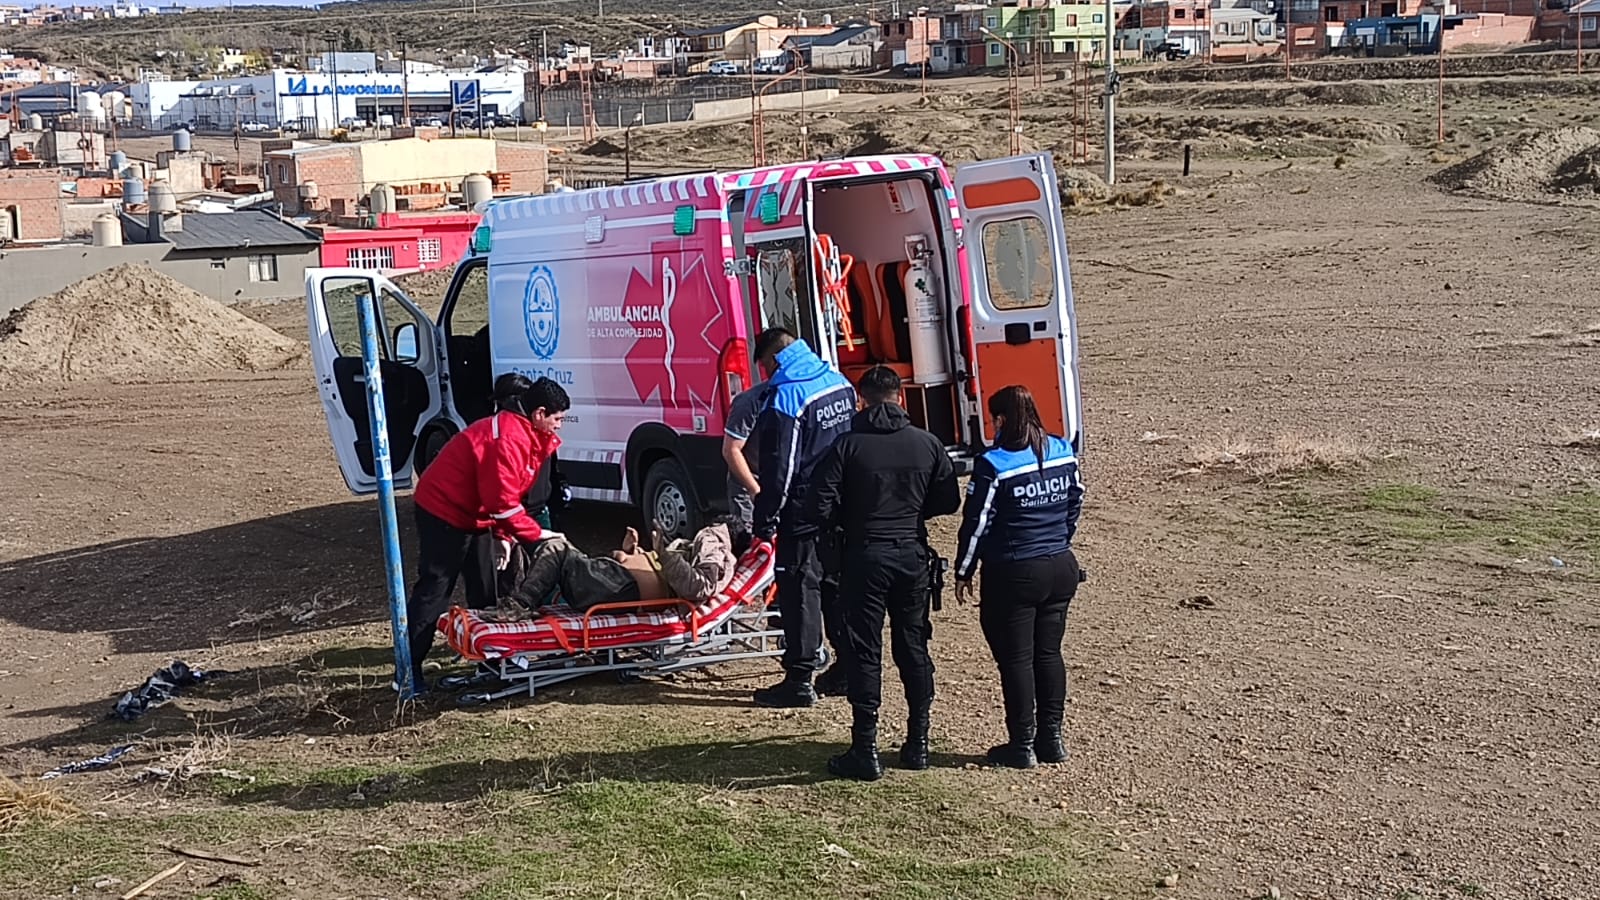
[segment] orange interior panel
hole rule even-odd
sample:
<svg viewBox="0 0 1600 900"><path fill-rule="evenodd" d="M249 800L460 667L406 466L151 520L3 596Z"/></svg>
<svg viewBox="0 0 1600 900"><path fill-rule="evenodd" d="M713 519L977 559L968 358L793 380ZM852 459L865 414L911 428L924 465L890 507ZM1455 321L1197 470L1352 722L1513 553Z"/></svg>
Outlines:
<svg viewBox="0 0 1600 900"><path fill-rule="evenodd" d="M1040 188L1037 182L1031 178L1019 177L999 181L975 184L965 187L962 192L962 199L965 206L972 209L1033 202L1041 198Z"/></svg>
<svg viewBox="0 0 1600 900"><path fill-rule="evenodd" d="M1064 404L1061 391L1056 339L1036 339L1024 344L1011 345L1003 342L979 343L977 347L978 378L983 390L982 401L985 433L992 437L995 431L987 407L988 397L1004 387L1017 384L1027 387L1034 397L1042 422L1049 433L1065 437Z"/></svg>

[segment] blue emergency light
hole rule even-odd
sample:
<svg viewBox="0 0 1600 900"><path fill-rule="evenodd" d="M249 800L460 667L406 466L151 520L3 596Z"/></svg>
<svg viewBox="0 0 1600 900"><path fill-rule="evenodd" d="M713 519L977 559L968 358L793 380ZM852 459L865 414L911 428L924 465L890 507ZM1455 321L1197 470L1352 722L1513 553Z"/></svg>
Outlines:
<svg viewBox="0 0 1600 900"><path fill-rule="evenodd" d="M488 225L479 225L472 234L470 245L471 252L475 254L486 254L490 252L492 241L491 230Z"/></svg>
<svg viewBox="0 0 1600 900"><path fill-rule="evenodd" d="M761 222L765 225L775 225L781 220L781 212L779 204L779 197L776 192L770 191L761 196L758 202L758 211Z"/></svg>

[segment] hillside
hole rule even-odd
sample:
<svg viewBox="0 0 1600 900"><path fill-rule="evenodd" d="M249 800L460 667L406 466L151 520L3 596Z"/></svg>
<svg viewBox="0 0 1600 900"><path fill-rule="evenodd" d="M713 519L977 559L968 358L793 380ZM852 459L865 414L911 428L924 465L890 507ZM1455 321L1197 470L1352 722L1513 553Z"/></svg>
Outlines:
<svg viewBox="0 0 1600 900"><path fill-rule="evenodd" d="M208 52L218 47L302 55L326 50L330 34L344 50L396 50L408 42L418 60L439 53L464 51L481 55L493 50L536 53L544 28L553 47L566 37L590 42L599 53L631 46L636 36L668 33L676 27L712 24L751 12L771 10L752 0L702 0L676 3L647 0L606 0L603 19L594 0L486 0L476 5L430 0L359 0L304 10L262 6L196 10L177 16L128 20L113 19L59 24L34 29L0 28L0 46L64 64L75 64L104 79L133 78L140 66L160 67L175 75L204 70ZM867 4L828 7L836 18L867 9Z"/></svg>

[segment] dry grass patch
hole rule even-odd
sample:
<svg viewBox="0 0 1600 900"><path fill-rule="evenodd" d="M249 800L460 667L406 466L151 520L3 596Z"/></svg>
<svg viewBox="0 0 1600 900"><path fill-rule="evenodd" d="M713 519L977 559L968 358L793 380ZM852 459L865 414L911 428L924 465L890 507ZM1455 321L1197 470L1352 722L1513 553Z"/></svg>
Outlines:
<svg viewBox="0 0 1600 900"><path fill-rule="evenodd" d="M0 776L0 835L9 834L31 824L75 818L78 814L77 808L48 788L41 786L25 786L5 776Z"/></svg>
<svg viewBox="0 0 1600 900"><path fill-rule="evenodd" d="M1347 436L1286 434L1277 436L1267 443L1229 436L1210 442L1197 443L1191 447L1191 469L1179 474L1196 474L1208 471L1233 471L1264 479L1303 473L1340 473L1363 468L1388 457L1371 443Z"/></svg>

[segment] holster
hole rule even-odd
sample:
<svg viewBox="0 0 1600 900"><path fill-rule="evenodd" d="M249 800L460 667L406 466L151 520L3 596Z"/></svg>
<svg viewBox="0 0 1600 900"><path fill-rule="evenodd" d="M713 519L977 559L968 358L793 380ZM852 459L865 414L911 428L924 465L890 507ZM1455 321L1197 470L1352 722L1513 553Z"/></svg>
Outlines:
<svg viewBox="0 0 1600 900"><path fill-rule="evenodd" d="M946 575L949 565L948 560L939 555L930 545L928 549L928 584L930 607L932 611L938 611L942 609L942 598L946 583Z"/></svg>

